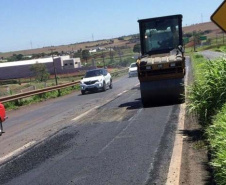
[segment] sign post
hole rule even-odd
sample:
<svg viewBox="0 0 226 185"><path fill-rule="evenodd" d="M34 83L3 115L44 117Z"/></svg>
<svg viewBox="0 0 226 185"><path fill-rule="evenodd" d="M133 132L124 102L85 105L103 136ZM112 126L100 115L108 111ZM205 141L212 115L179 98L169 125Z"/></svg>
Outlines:
<svg viewBox="0 0 226 185"><path fill-rule="evenodd" d="M226 32L226 0L217 8L217 10L212 14L211 19L212 21L225 32Z"/></svg>

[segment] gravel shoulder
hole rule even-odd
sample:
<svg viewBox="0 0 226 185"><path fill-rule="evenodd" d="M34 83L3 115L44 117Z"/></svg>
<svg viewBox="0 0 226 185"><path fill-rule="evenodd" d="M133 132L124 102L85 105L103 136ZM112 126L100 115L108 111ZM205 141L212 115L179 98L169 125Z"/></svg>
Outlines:
<svg viewBox="0 0 226 185"><path fill-rule="evenodd" d="M208 152L207 147L203 139L202 134L203 134L201 126L198 123L196 116L188 113L188 110L186 110L185 120L183 134L184 139L183 142L182 159L180 177L180 183L178 184L191 185L204 185L213 184L211 174L211 170L209 165L208 164L209 161L208 156ZM191 72L188 78L188 85L190 85L193 81L193 75Z"/></svg>
<svg viewBox="0 0 226 185"><path fill-rule="evenodd" d="M184 134L184 138L182 156L183 156L181 165L180 184L193 185L195 184L200 185L212 184L211 172L208 163L208 153L207 148L204 143L203 141L201 128L197 123L195 116L190 115L186 115Z"/></svg>

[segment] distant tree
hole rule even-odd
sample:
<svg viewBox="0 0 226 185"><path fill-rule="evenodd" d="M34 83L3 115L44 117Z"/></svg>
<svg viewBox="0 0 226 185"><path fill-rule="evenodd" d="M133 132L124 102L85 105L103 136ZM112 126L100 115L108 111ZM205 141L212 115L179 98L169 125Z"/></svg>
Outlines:
<svg viewBox="0 0 226 185"><path fill-rule="evenodd" d="M124 37L119 37L118 40L124 40Z"/></svg>
<svg viewBox="0 0 226 185"><path fill-rule="evenodd" d="M23 59L23 55L21 54L12 54L14 55L10 57L9 56L8 61L19 61Z"/></svg>
<svg viewBox="0 0 226 185"><path fill-rule="evenodd" d="M134 52L140 53L141 49L141 48L140 44L135 44L133 49L133 53Z"/></svg>
<svg viewBox="0 0 226 185"><path fill-rule="evenodd" d="M106 53L102 52L104 51L102 50L101 58L103 59L103 63L104 67L106 66L105 61Z"/></svg>
<svg viewBox="0 0 226 185"><path fill-rule="evenodd" d="M23 59L23 55L22 54L18 54L16 57L16 58L18 61Z"/></svg>
<svg viewBox="0 0 226 185"><path fill-rule="evenodd" d="M114 43L114 39L110 39L109 42L109 44L113 44Z"/></svg>
<svg viewBox="0 0 226 185"><path fill-rule="evenodd" d="M212 32L212 30L206 30L205 29L204 34L208 34Z"/></svg>
<svg viewBox="0 0 226 185"><path fill-rule="evenodd" d="M191 32L187 32L189 33L185 33L184 32L183 37L192 37L193 35L193 33Z"/></svg>
<svg viewBox="0 0 226 185"><path fill-rule="evenodd" d="M196 31L193 31L193 37L194 47L194 51L196 51L196 45L199 45L200 43L200 39L201 33Z"/></svg>
<svg viewBox="0 0 226 185"><path fill-rule="evenodd" d="M130 65L131 63L136 62L136 60L132 58L127 58L123 60L120 64L121 66L125 67Z"/></svg>
<svg viewBox="0 0 226 185"><path fill-rule="evenodd" d="M89 50L82 50L82 58L86 60L86 64L87 62L87 61L90 56Z"/></svg>
<svg viewBox="0 0 226 185"><path fill-rule="evenodd" d="M82 55L82 50L79 49L78 51L73 54L73 58L83 58Z"/></svg>
<svg viewBox="0 0 226 185"><path fill-rule="evenodd" d="M45 64L41 63L38 63L38 62L34 64L30 67L30 69L33 73L35 77L35 79L39 82L46 82L49 78L50 74L48 72Z"/></svg>
<svg viewBox="0 0 226 185"><path fill-rule="evenodd" d="M110 47L110 49L108 50L110 50L109 54L111 62L114 61L114 57L115 53L114 49Z"/></svg>
<svg viewBox="0 0 226 185"><path fill-rule="evenodd" d="M41 58L47 55L46 53L42 52L43 53L32 54L32 58Z"/></svg>

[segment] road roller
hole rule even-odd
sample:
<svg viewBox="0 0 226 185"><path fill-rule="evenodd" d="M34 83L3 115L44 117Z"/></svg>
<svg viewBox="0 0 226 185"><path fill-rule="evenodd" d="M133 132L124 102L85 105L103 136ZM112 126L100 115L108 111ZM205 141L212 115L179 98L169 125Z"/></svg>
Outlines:
<svg viewBox="0 0 226 185"><path fill-rule="evenodd" d="M138 76L140 82L140 86L141 98L143 106L161 103L169 103L173 102L180 103L184 101L184 91L185 61L183 44L182 33L182 15L178 14L180 15L175 15L160 17L138 20L140 32L141 55L138 59L136 63L137 64Z"/></svg>

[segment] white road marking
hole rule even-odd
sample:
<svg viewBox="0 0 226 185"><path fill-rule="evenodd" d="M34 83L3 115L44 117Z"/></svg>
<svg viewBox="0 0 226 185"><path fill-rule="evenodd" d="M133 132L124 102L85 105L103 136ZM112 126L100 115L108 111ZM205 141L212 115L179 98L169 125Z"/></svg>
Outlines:
<svg viewBox="0 0 226 185"><path fill-rule="evenodd" d="M12 152L3 157L0 158L0 163L12 157L17 155L26 149L32 146L36 143L36 141L32 141L28 143Z"/></svg>
<svg viewBox="0 0 226 185"><path fill-rule="evenodd" d="M171 160L168 175L166 185L179 185L180 179L180 174L182 157L183 141L183 135L180 133L183 129L184 131L184 124L185 108L185 104L181 104L180 107L179 120L177 132L175 138L174 146Z"/></svg>
<svg viewBox="0 0 226 185"><path fill-rule="evenodd" d="M129 91L130 90L124 90L124 91L118 94L117 96L120 96L125 93ZM137 86L136 84L135 86Z"/></svg>
<svg viewBox="0 0 226 185"><path fill-rule="evenodd" d="M21 147L6 155L0 158L0 163L1 163L9 159L10 158L18 155L23 151L29 148L34 145L37 141L32 141L28 143ZM102 106L104 105L99 106L96 106L93 108L78 116L71 120L74 121L75 121L83 117L88 114L92 111ZM128 90L124 90L123 92L118 94L117 96L120 96L125 93L129 91ZM128 125L127 126L127 127L122 130L122 132L127 129L130 124ZM108 103L114 99L114 98L108 101L106 102ZM140 85L139 84L139 83L135 85L136 86ZM111 141L109 144L110 146ZM130 121L132 120L131 118ZM43 139L44 140L47 138ZM115 80L114 82L116 82Z"/></svg>
<svg viewBox="0 0 226 185"><path fill-rule="evenodd" d="M75 121L83 117L92 111L98 108L99 108L99 106L95 106L95 107L91 109L76 117L71 120L74 121Z"/></svg>

